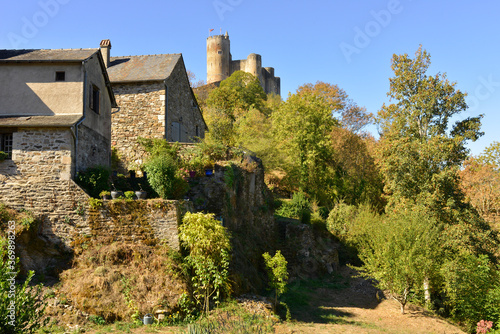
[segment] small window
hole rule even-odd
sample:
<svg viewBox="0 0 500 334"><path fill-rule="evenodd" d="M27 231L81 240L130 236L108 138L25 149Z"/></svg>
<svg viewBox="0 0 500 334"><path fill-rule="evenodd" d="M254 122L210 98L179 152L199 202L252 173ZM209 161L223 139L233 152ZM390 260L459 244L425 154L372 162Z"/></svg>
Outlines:
<svg viewBox="0 0 500 334"><path fill-rule="evenodd" d="M95 113L99 114L99 106L100 94L99 89L97 86L93 85L91 85L89 97L89 103L90 109L94 111Z"/></svg>
<svg viewBox="0 0 500 334"><path fill-rule="evenodd" d="M199 137L199 127L197 124L196 127L195 132L196 130L195 134L196 132L196 137Z"/></svg>
<svg viewBox="0 0 500 334"><path fill-rule="evenodd" d="M65 81L65 72L63 71L56 71L55 76L55 81Z"/></svg>
<svg viewBox="0 0 500 334"><path fill-rule="evenodd" d="M11 133L4 133L0 134L0 151L2 151L8 155L8 159L12 158L13 138L13 134Z"/></svg>
<svg viewBox="0 0 500 334"><path fill-rule="evenodd" d="M218 54L221 55L223 54L223 51L222 50L218 50Z"/></svg>

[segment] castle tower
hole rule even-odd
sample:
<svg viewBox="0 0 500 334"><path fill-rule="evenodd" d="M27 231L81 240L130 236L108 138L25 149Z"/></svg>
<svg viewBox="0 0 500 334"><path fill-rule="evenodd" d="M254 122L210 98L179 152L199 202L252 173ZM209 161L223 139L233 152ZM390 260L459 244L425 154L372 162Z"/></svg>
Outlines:
<svg viewBox="0 0 500 334"><path fill-rule="evenodd" d="M246 67L245 71L253 75L258 78L260 82L262 87L264 88L264 82L262 74L262 60L261 55L255 54L256 53L251 53L247 58L246 63Z"/></svg>
<svg viewBox="0 0 500 334"><path fill-rule="evenodd" d="M229 37L227 31L225 35L221 35L211 36L207 38L207 84L224 80L230 76L230 64L231 60L230 47L230 42Z"/></svg>

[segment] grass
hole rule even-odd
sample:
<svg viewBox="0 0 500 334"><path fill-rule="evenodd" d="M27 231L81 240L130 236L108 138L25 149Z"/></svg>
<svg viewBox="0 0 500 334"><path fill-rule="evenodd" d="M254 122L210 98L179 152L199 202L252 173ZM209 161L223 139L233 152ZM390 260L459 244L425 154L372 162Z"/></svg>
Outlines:
<svg viewBox="0 0 500 334"><path fill-rule="evenodd" d="M266 333L273 333L277 319L272 316L267 316L260 314L252 313L246 310L241 306L234 302L231 302L224 305L220 308L213 311L206 317L201 318L193 324L189 324L185 332L187 334L216 334L221 333L227 334Z"/></svg>

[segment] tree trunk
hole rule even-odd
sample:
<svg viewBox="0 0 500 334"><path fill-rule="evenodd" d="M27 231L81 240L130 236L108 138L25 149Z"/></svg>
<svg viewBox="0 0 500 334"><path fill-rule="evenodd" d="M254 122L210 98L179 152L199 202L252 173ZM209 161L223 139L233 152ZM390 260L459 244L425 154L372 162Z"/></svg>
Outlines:
<svg viewBox="0 0 500 334"><path fill-rule="evenodd" d="M428 276L425 276L424 279L423 283L424 293L425 304L428 308L430 306L431 302L430 288L430 284Z"/></svg>

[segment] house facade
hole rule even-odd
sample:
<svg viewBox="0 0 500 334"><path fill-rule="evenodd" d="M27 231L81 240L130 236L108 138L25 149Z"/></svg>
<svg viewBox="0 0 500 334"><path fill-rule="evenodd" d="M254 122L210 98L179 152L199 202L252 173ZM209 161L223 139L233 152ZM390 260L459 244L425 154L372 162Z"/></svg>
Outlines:
<svg viewBox="0 0 500 334"><path fill-rule="evenodd" d="M116 150L123 164L121 168L125 171L138 169L144 161L144 151L137 141L138 137L165 139L170 142L194 142L199 138L204 138L207 128L193 92L190 86L182 54L145 55L140 56L111 57L111 44L109 40L103 40L100 45L105 61L114 93L120 109L112 114L112 145Z"/></svg>
<svg viewBox="0 0 500 334"><path fill-rule="evenodd" d="M109 166L111 159L111 110L116 104L100 49L71 49L67 50L0 50L0 132L1 150L7 154L7 158L0 162L0 201L16 209L26 209L43 218L40 234L57 244L66 242L76 233L85 233L84 220L76 208L86 205L88 196L73 181L77 172L99 165Z"/></svg>

